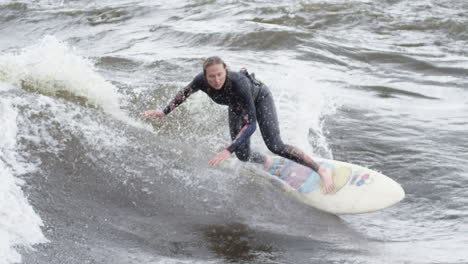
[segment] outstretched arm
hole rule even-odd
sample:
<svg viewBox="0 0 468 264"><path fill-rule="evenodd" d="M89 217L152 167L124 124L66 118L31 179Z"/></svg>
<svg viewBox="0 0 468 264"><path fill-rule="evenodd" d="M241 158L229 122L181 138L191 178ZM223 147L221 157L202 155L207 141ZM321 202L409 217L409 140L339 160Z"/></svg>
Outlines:
<svg viewBox="0 0 468 264"><path fill-rule="evenodd" d="M168 105L161 111L162 110L148 110L143 113L143 118L151 119L152 120L165 117L168 114L178 106L184 102L189 96L198 90L194 88L194 81L193 81L183 89L177 92L176 96L172 99Z"/></svg>
<svg viewBox="0 0 468 264"><path fill-rule="evenodd" d="M170 113L173 110L180 105L192 94L197 91L197 90L193 88L193 82L187 86L183 89L177 92L175 96L170 102L163 110L162 112L166 115Z"/></svg>

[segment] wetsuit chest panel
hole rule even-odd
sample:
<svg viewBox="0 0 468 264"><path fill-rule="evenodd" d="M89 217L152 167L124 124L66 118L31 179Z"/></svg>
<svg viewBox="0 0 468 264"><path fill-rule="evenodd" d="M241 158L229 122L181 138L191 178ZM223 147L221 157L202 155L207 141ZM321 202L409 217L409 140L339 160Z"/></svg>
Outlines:
<svg viewBox="0 0 468 264"><path fill-rule="evenodd" d="M216 90L207 86L206 86L204 91L205 91L208 96L215 102L218 104L225 105L230 105L231 101L230 98L232 97L230 93L224 87L220 90Z"/></svg>
<svg viewBox="0 0 468 264"><path fill-rule="evenodd" d="M224 86L219 90L214 89L210 88L203 74L197 76L197 84L198 88L206 93L212 100L218 104L224 105L228 105L232 111L235 111L236 113L240 113L244 110L250 106L246 105L245 95L251 94L251 87L250 82L243 80L245 77L236 72L229 72L229 75Z"/></svg>

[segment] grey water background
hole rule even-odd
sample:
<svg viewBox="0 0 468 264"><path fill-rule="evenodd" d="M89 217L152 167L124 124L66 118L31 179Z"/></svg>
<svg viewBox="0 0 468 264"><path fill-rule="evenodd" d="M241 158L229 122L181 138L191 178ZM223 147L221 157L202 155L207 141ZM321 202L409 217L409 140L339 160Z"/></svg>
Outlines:
<svg viewBox="0 0 468 264"><path fill-rule="evenodd" d="M468 139L468 56L468 2L463 0L289 1L84 1L0 1L0 82L13 87L1 91L1 97L17 109L17 154L24 161L38 167L36 171L17 176L25 181L23 188L29 202L43 221L42 232L49 242L32 245L35 250L19 248L23 263L468 263ZM222 56L233 70L246 66L269 86L276 98L283 138L312 154L359 164L380 171L400 183L406 191L406 198L395 206L375 213L350 216L334 216L310 208L281 195L256 179L239 172L233 157L224 167L210 168L206 162L229 142L225 108L212 104L203 94L196 95L164 120L143 124L138 118L143 110L161 107L200 71L203 59L212 55ZM266 152L257 131L253 145Z"/></svg>

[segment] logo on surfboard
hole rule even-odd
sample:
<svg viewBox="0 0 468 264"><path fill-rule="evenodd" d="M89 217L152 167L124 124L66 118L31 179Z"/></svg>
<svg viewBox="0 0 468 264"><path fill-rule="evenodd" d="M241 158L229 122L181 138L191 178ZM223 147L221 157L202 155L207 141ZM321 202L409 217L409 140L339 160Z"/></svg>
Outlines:
<svg viewBox="0 0 468 264"><path fill-rule="evenodd" d="M372 179L368 173L360 174L361 173L353 175L353 180L352 178L351 184L359 187L364 185L369 184L372 182Z"/></svg>

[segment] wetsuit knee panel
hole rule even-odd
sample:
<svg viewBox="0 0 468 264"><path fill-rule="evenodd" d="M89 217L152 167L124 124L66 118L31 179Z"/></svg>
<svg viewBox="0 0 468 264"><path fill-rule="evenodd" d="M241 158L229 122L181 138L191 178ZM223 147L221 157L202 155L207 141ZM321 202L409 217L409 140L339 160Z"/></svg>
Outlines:
<svg viewBox="0 0 468 264"><path fill-rule="evenodd" d="M285 144L281 142L265 142L267 146L268 149L273 153L280 156L285 152L285 148L286 148Z"/></svg>

